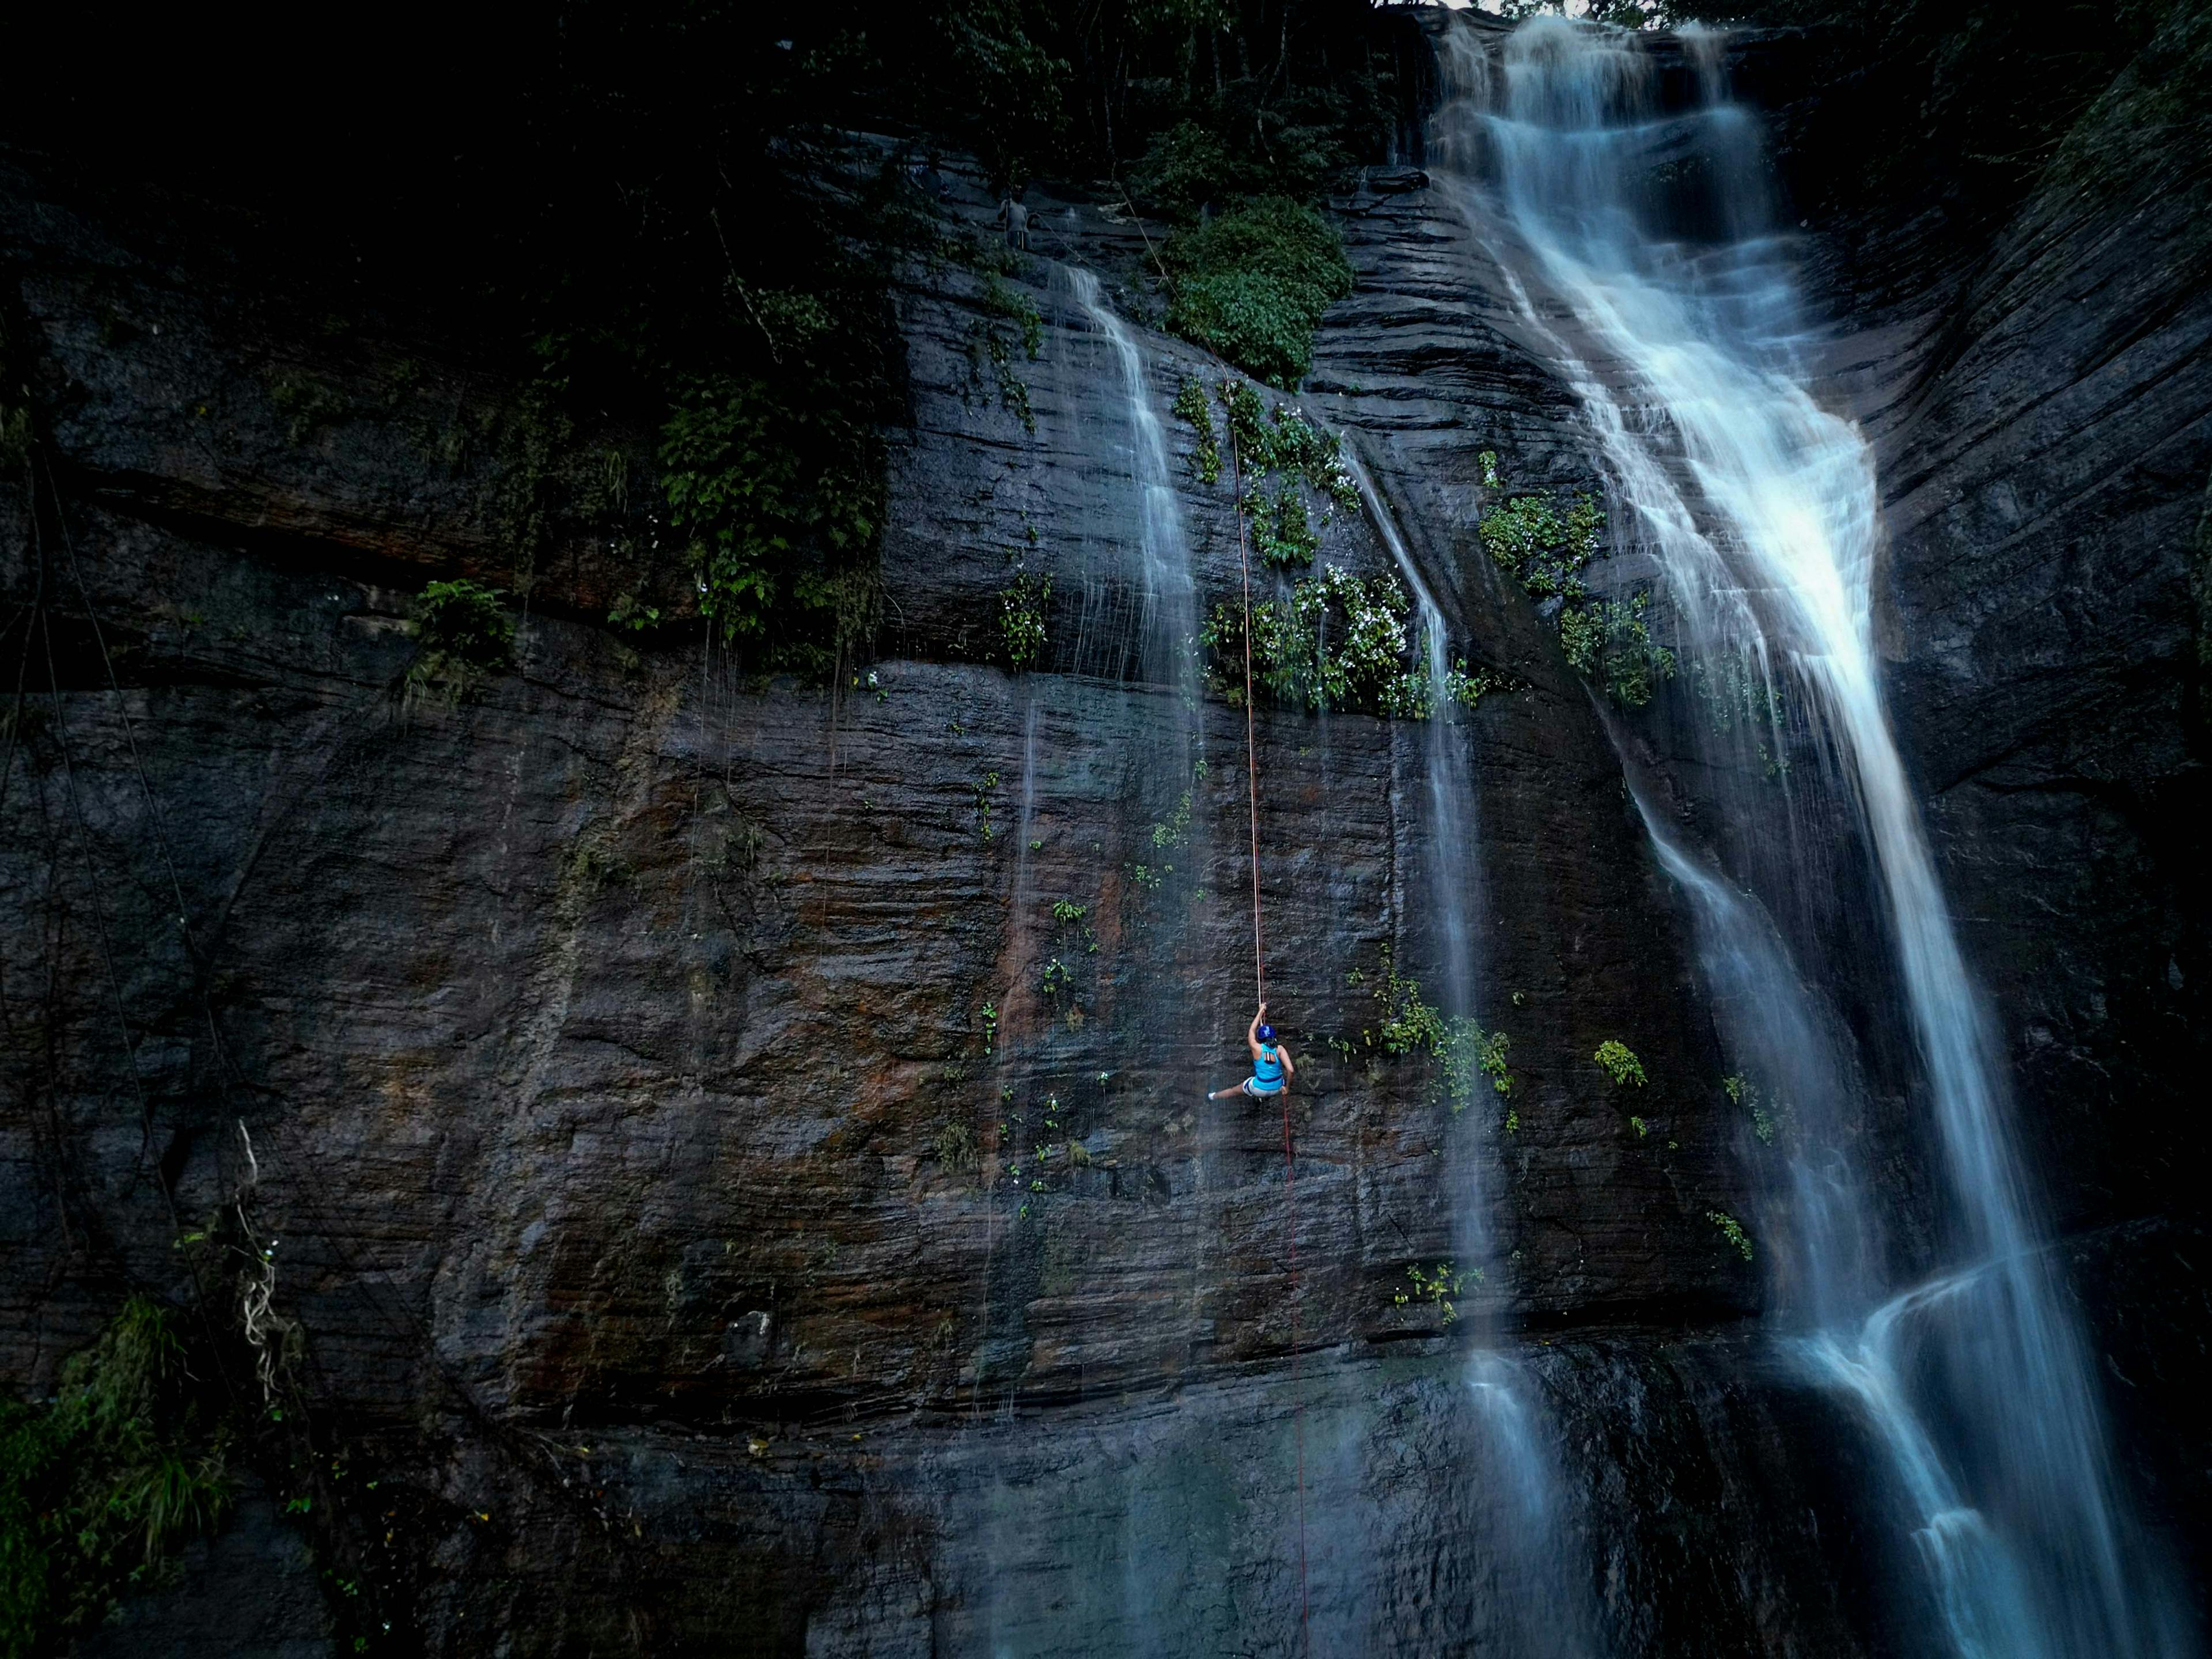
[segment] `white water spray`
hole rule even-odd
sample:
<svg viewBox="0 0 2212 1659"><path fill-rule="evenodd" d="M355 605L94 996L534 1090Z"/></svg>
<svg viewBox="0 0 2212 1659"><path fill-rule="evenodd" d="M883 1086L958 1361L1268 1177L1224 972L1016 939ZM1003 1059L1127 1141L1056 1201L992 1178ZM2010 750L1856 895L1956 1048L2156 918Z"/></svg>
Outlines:
<svg viewBox="0 0 2212 1659"><path fill-rule="evenodd" d="M1894 1297L1881 1281L1865 1182L1836 1172L1834 1146L1804 1151L1794 1223L1814 1324L1803 1348L1821 1375L1859 1403L1887 1459L1956 1653L2094 1659L2181 1651L2177 1620L2128 1547L2087 1352L2042 1253L1990 1024L1967 976L1905 769L1882 705L1871 617L1878 503L1872 455L1856 426L1819 406L1798 356L1798 305L1782 240L1769 234L1757 126L1749 112L1726 102L1716 42L1685 41L1697 94L1686 109L1662 107L1657 62L1638 36L1552 18L1524 25L1494 60L1464 27L1450 35L1445 69L1459 82L1440 136L1470 217L1506 270L1509 291L1579 398L1638 543L1655 557L1692 661L1724 666L1793 687L1871 856L1907 1021L1946 1158L1950 1219L1966 1269ZM1748 994L1788 1003L1796 975L1745 906L1662 838L1662 855L1698 907L1707 970L1732 963Z"/></svg>

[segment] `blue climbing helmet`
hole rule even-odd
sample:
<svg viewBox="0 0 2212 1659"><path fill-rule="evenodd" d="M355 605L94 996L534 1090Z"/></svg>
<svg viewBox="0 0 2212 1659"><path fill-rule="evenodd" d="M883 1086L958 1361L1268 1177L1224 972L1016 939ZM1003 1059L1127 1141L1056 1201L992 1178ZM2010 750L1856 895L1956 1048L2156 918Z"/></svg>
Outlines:
<svg viewBox="0 0 2212 1659"><path fill-rule="evenodd" d="M1264 1043L1272 1043L1275 1041L1276 1034L1274 1028L1270 1024L1264 1024L1259 1026L1256 1033L1258 1040Z"/></svg>

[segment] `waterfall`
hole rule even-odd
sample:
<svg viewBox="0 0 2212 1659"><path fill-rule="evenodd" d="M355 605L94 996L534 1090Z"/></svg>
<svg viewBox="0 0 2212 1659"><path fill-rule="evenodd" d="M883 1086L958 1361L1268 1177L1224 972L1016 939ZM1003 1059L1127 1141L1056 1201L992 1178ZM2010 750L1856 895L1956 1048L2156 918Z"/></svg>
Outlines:
<svg viewBox="0 0 2212 1659"><path fill-rule="evenodd" d="M1464 24L1449 34L1443 67L1452 84L1436 152L1531 334L1553 355L1596 437L1621 529L1656 567L1682 659L1704 686L1733 687L1741 718L1727 740L1705 742L1714 774L1741 777L1744 727L1763 722L1775 767L1793 730L1816 762L1814 785L1864 848L1887 957L1869 976L1898 986L1902 1022L1942 1149L1948 1267L1900 1291L1883 1267L1875 1194L1838 1128L1861 1085L1772 920L1821 915L1837 898L1791 850L1802 786L1747 783L1726 804L1742 861L1772 885L1763 907L1655 832L1659 857L1691 899L1707 975L1750 1064L1797 1091L1788 1224L1797 1347L1819 1376L1864 1414L1954 1651L1962 1656L2150 1656L2181 1651L2187 1641L2116 1492L2088 1352L2042 1244L1995 1037L1961 955L1911 786L1883 706L1871 615L1878 501L1872 453L1855 425L1820 405L1811 387L1787 239L1773 231L1757 120L1729 100L1716 39L1681 36L1687 105L1663 105L1658 59L1642 36L1553 17L1523 24L1494 57Z"/></svg>
<svg viewBox="0 0 2212 1659"><path fill-rule="evenodd" d="M1193 706L1197 694L1197 664L1194 644L1198 625L1196 592L1189 551L1171 476L1165 436L1147 385L1141 354L1127 323L1104 301L1096 274L1079 267L1064 267L1076 302L1112 349L1128 421L1128 468L1137 495L1135 528L1142 586L1140 629L1143 671L1148 681L1175 686Z"/></svg>
<svg viewBox="0 0 2212 1659"><path fill-rule="evenodd" d="M1460 1267L1479 1268L1486 1280L1480 1296L1467 1298L1483 1325L1464 1378L1474 1416L1474 1453L1463 1476L1480 1484L1486 1583L1481 1604L1487 1627L1466 1632L1474 1650L1508 1652L1522 1659L1573 1659L1596 1652L1585 1575L1577 1571L1568 1545L1568 1517L1554 1449L1557 1438L1539 1389L1496 1340L1495 1311L1507 1295L1493 1240L1488 1165L1494 1145L1480 1123L1469 1121L1453 1136L1455 1248ZM1433 910L1443 985L1443 1012L1452 1019L1475 1014L1480 977L1472 921L1481 908L1478 803L1451 694L1446 620L1356 448L1347 441L1343 456L1369 519L1410 591L1419 623L1430 717L1424 724L1430 867L1425 883Z"/></svg>

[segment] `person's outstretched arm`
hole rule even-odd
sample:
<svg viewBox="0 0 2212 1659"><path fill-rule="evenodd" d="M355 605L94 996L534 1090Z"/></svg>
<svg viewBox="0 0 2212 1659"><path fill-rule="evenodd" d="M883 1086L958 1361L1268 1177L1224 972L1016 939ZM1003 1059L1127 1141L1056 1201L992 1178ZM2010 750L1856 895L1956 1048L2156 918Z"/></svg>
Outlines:
<svg viewBox="0 0 2212 1659"><path fill-rule="evenodd" d="M1256 1060L1259 1057L1261 1046L1257 1035L1258 1029L1265 1014L1267 1006L1263 1000L1259 1006L1248 1029L1248 1047L1253 1058Z"/></svg>

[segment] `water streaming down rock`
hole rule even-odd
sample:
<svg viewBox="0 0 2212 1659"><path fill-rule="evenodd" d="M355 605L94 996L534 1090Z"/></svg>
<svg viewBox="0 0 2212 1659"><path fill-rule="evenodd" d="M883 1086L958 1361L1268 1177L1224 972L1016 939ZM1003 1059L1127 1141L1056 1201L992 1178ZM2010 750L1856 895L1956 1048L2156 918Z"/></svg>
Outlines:
<svg viewBox="0 0 2212 1659"><path fill-rule="evenodd" d="M1164 430L1152 402L1141 353L1127 323L1105 302L1097 275L1079 267L1066 267L1066 277L1078 304L1111 349L1127 422L1127 453L1129 475L1136 492L1133 526L1143 586L1139 629L1143 678L1176 689L1194 706L1197 690L1197 604L1188 545L1171 477Z"/></svg>
<svg viewBox="0 0 2212 1659"><path fill-rule="evenodd" d="M1470 1507L1486 1526L1478 1554L1486 1582L1475 1604L1480 1628L1463 1632L1474 1651L1515 1655L1520 1659L1568 1659L1597 1651L1585 1571L1570 1547L1567 1506L1543 1395L1500 1341L1494 1312L1511 1294L1495 1244L1492 1138L1475 1130L1489 1115L1477 1111L1451 1141L1455 1247L1460 1266L1482 1275L1481 1288L1465 1300L1481 1328L1464 1377L1474 1418L1464 1478L1478 1495ZM1455 1022L1478 1017L1482 975L1473 921L1483 910L1479 803L1452 688L1446 619L1355 447L1347 443L1343 455L1369 518L1413 597L1431 714L1422 726L1429 823L1422 842L1431 863L1424 883L1434 909L1445 1018Z"/></svg>
<svg viewBox="0 0 2212 1659"><path fill-rule="evenodd" d="M1788 1213L1802 1350L1821 1376L1862 1407L1929 1577L1952 1650L1964 1655L2150 1655L2182 1651L2187 1639L2114 1488L2094 1376L2038 1237L2035 1207L2009 1127L2003 1069L1960 954L1904 766L1883 709L1871 622L1877 502L1872 455L1857 430L1813 397L1786 241L1772 232L1756 118L1727 100L1711 39L1683 39L1675 108L1663 105L1658 62L1638 36L1541 19L1516 31L1497 58L1466 28L1447 35L1446 69L1456 95L1441 119L1439 154L1529 328L1583 403L1629 537L1656 561L1688 665L1731 729L1707 747L1723 775L1753 780L1732 793L1733 839L1749 879L1775 888L1765 908L1782 918L1819 917L1827 895L1795 870L1802 789L1761 785L1742 763L1748 732L1771 771L1800 751L1815 759L1820 806L1863 841L1892 960L1869 975L1893 978L1945 1160L1943 1254L1954 1267L1899 1293L1882 1260L1875 1203L1837 1134L1856 1081L1797 984L1786 947L1756 908L1661 837L1661 859L1691 895L1716 993L1747 1013L1734 1022L1747 1064L1804 1107Z"/></svg>

